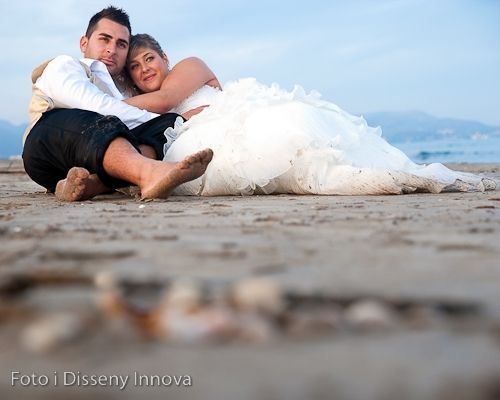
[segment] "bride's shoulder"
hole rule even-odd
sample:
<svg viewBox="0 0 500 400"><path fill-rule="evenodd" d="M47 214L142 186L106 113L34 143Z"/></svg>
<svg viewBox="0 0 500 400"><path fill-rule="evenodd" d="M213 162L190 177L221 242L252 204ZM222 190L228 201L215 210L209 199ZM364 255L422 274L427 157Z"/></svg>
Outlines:
<svg viewBox="0 0 500 400"><path fill-rule="evenodd" d="M201 67L205 67L206 69L206 63L201 59L197 57L192 56L183 59L177 63L174 67L175 68L181 67L182 66L184 68L189 67L194 68Z"/></svg>

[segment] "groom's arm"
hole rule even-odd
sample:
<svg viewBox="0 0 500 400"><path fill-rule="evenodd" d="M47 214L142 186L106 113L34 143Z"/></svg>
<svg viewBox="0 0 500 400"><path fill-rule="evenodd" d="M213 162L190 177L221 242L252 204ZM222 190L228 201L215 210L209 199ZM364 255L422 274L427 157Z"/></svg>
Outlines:
<svg viewBox="0 0 500 400"><path fill-rule="evenodd" d="M142 123L146 122L157 116L156 114L131 106L118 99L103 92L98 87L91 83L84 68L77 59L67 56L58 56L48 64L40 77L35 84L42 92L52 100L56 108L76 108L95 112L105 115L115 115L130 128L134 128Z"/></svg>

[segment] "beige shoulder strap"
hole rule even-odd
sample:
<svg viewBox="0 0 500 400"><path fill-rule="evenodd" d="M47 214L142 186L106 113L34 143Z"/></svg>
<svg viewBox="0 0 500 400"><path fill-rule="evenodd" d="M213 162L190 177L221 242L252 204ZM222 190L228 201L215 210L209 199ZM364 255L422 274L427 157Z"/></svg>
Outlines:
<svg viewBox="0 0 500 400"><path fill-rule="evenodd" d="M54 59L51 59L44 62L34 69L31 74L32 86L32 94L28 110L29 118L29 123L23 137L23 144L25 141L27 136L32 128L41 117L43 113L55 108L64 107L64 105L57 104L49 97L44 94L40 89L35 86L36 81L43 73L47 65ZM110 89L103 83L93 75L89 67L84 63L80 61L80 63L84 69L91 83L95 84L100 89L108 93Z"/></svg>
<svg viewBox="0 0 500 400"><path fill-rule="evenodd" d="M53 59L49 59L41 64L32 71L31 78L32 83L34 84L39 77L43 74L43 72L47 66Z"/></svg>

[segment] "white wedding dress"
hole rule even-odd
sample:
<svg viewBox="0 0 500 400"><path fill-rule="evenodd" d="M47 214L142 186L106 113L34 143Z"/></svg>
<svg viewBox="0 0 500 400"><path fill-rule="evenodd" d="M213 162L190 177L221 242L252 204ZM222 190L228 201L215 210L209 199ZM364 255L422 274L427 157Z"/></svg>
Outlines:
<svg viewBox="0 0 500 400"><path fill-rule="evenodd" d="M369 127L363 118L352 116L332 103L321 100L318 93L307 94L298 85L289 93L276 85L264 86L251 77L226 84L223 92L205 85L172 111L182 113L202 105L211 105L185 123L179 118L174 127L166 130L165 161L177 161L201 149L210 148L214 151L214 157L203 176L178 187L173 194L210 196L284 193L338 195L399 194L420 191L436 193L443 191L482 191L496 188L494 181L471 174L452 171L441 164L419 165L414 163L402 152L385 141L381 136L381 129Z"/></svg>

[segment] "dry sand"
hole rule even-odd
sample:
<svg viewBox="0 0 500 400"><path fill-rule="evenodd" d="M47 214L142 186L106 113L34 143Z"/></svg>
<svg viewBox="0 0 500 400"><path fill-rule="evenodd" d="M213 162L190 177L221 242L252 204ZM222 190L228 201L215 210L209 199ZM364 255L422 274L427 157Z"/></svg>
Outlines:
<svg viewBox="0 0 500 400"><path fill-rule="evenodd" d="M119 194L103 196L81 203L61 203L27 178L18 162L2 161L0 167L0 399L65 399L69 398L144 399L164 398L178 399L500 399L500 192L428 194L397 196L269 196L204 198L178 197L143 203ZM142 337L125 321L111 321L96 310L93 277L101 270L114 271L116 275L144 290L133 301L148 303L154 290L180 277L194 277L210 288L223 288L248 276L264 276L279 284L289 298L314 314L314 308L335 309L342 320L330 330L300 329L296 332L283 330L267 340L254 343L237 340L205 343L154 340ZM131 376L135 373L165 376L190 375L192 387L138 385L131 381L123 391L116 387L54 386L53 375L78 371L83 374ZM81 335L57 342L55 348L42 353L33 350L27 333L35 320L50 318L67 311L83 324ZM369 314L377 321L357 326L349 317L353 306L371 298L387 312ZM12 370L25 374L45 374L52 380L44 387L11 385ZM500 165L462 165L453 167L500 179Z"/></svg>

